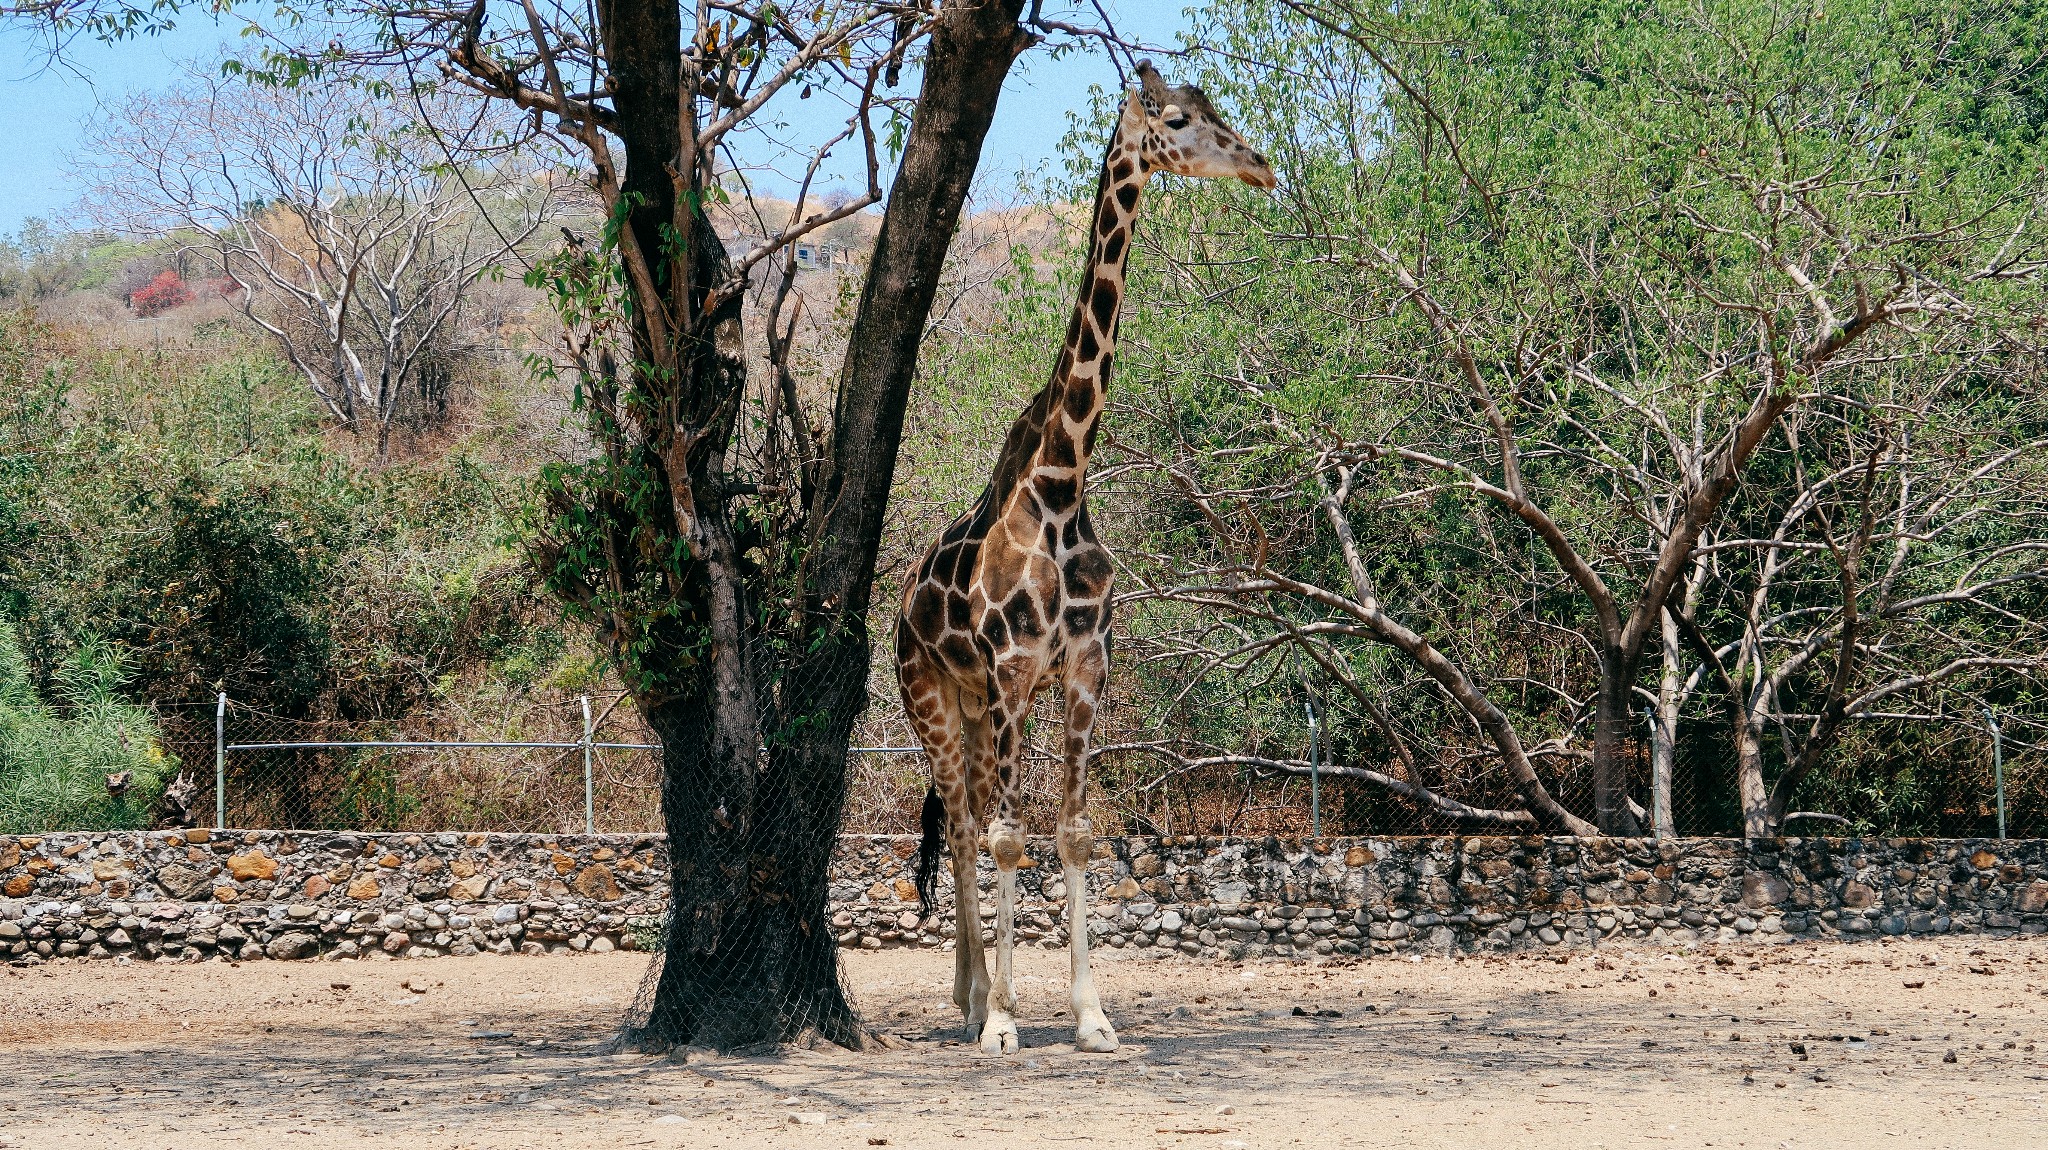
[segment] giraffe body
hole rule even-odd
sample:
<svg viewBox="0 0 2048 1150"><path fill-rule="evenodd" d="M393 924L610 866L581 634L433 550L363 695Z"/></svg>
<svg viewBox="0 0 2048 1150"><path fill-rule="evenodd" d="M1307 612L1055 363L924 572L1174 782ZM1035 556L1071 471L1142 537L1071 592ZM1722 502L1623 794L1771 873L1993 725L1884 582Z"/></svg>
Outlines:
<svg viewBox="0 0 2048 1150"><path fill-rule="evenodd" d="M1011 427L988 489L925 553L905 591L895 636L903 706L930 759L933 792L944 809L943 823L927 819L927 836L943 828L956 888L955 1001L985 1052L1005 1055L1018 1049L1012 976L1016 869L1024 854L1019 760L1025 720L1040 689L1057 683L1065 706L1064 777L1056 838L1065 884L1077 1049L1096 1053L1116 1050L1117 1038L1094 989L1088 958L1086 865L1094 847L1085 793L1090 738L1109 670L1112 565L1090 526L1085 497L1086 471L1105 401L1133 225L1144 184L1159 169L1199 178L1234 177L1267 189L1276 183L1267 161L1222 123L1198 88L1170 88L1147 63L1139 64L1140 87L1129 95L1105 157L1092 220L1090 250L1076 305L1052 379ZM993 801L986 842L997 867L996 961L990 972L982 949L976 864L981 821Z"/></svg>

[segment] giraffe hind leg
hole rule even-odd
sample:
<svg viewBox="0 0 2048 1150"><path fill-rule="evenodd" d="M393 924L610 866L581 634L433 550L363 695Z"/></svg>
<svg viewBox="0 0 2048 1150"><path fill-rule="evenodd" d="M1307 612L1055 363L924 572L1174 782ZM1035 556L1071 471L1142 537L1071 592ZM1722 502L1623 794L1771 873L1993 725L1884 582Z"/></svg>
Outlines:
<svg viewBox="0 0 2048 1150"><path fill-rule="evenodd" d="M982 1036L987 1015L990 978L981 932L978 856L981 812L986 811L992 770L986 698L963 690L957 695L964 767L957 788L942 793L948 812L948 841L956 887L955 966L954 1002L963 1012L967 1040L976 1041Z"/></svg>
<svg viewBox="0 0 2048 1150"><path fill-rule="evenodd" d="M986 975L980 943L976 858L977 821L970 801L969 754L974 725L962 706L958 691L924 659L913 656L899 660L899 681L905 712L929 760L932 788L944 808L944 834L955 884L955 986L952 1000L964 1013L969 1041L980 1036Z"/></svg>
<svg viewBox="0 0 2048 1150"><path fill-rule="evenodd" d="M988 717L994 761L995 811L988 830L988 848L997 868L996 956L987 996L988 1014L979 1045L985 1054L1006 1055L1017 1051L1021 1041L1014 1016L1015 1006L1013 961L1015 936L1016 874L1026 849L1022 823L1020 756L1024 724L1038 680L1038 670L1018 663L998 679L1000 690Z"/></svg>

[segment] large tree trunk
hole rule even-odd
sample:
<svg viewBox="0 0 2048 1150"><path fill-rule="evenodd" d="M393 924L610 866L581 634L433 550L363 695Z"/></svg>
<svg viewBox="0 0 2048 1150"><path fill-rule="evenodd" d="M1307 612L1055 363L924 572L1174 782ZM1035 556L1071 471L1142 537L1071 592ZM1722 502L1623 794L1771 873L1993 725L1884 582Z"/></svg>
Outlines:
<svg viewBox="0 0 2048 1150"><path fill-rule="evenodd" d="M1624 749L1632 721L1630 687L1633 677L1633 661L1615 647L1602 652L1595 719L1593 772L1596 823L1602 835L1635 837L1641 834L1640 824L1630 807L1626 773L1627 763Z"/></svg>
<svg viewBox="0 0 2048 1150"><path fill-rule="evenodd" d="M852 330L826 466L809 499L801 613L796 634L762 635L727 516L717 455L688 461L697 525L693 542L702 584L689 596L710 643L642 692L642 708L664 744L663 807L673 869L666 951L642 1039L652 1045L707 1045L731 1050L820 1036L843 1045L862 1046L865 1036L838 983L835 941L826 918L827 877L845 799L847 739L866 704L870 644L865 624L882 526L917 353L951 239L1008 69L1030 39L1017 24L1023 0L968 0L948 5L931 33L922 89ZM716 397L736 391L738 296L728 331L714 333L688 363L679 408L715 421ZM693 264L722 261L715 236L698 236ZM628 132L629 173L643 170Z"/></svg>

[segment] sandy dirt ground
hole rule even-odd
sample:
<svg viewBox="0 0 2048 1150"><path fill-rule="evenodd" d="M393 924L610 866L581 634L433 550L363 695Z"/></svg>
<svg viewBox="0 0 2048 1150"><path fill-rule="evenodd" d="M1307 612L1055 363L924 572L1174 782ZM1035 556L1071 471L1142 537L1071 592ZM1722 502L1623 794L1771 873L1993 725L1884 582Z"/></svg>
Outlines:
<svg viewBox="0 0 2048 1150"><path fill-rule="evenodd" d="M894 952L850 954L847 975L871 1024L911 1040L904 1049L671 1060L607 1049L649 959L628 953L557 958L494 957L382 963L130 965L84 962L0 971L0 1147L17 1148L208 1147L947 1147L978 1143L1216 1148L1287 1147L2048 1147L2048 941L2011 942L1906 941L1685 955L1625 949L1596 956L1381 960L1309 967L1104 960L1097 976L1125 1044L1112 1056L1077 1054L1070 1045L1064 952L1020 954L1021 1053L999 1061L958 1043L948 954Z"/></svg>

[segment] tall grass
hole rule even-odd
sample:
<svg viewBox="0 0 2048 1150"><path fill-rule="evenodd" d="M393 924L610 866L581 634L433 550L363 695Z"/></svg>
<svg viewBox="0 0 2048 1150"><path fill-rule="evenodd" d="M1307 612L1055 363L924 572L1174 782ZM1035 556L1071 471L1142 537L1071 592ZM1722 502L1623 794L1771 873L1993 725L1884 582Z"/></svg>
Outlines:
<svg viewBox="0 0 2048 1150"><path fill-rule="evenodd" d="M98 642L85 645L56 675L60 705L52 707L37 696L14 625L0 618L0 833L16 834L60 830L134 829L146 826L152 806L178 765L160 747L151 713L117 697L121 667L111 650ZM131 785L118 797L109 792L108 777L128 771Z"/></svg>

